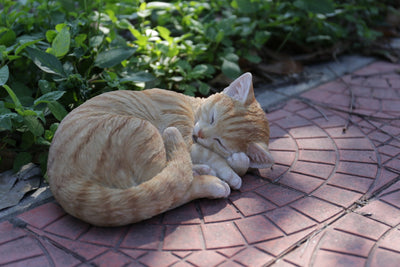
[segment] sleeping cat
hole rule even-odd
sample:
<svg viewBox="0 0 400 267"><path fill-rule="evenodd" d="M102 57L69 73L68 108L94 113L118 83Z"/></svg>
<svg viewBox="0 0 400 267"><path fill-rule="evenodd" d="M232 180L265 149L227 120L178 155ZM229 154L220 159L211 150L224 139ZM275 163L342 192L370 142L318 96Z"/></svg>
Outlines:
<svg viewBox="0 0 400 267"><path fill-rule="evenodd" d="M48 181L55 198L68 213L89 223L99 226L114 226L123 225L147 219L197 198L222 198L230 195L230 189L240 189L242 181L240 177L250 168L266 168L271 166L273 161L267 147L269 140L269 124L263 111L254 96L251 73L245 73L221 92L206 98L196 98L165 90L155 89L140 91L117 91L102 94L87 101L64 118L55 134L49 153L48 166Z"/></svg>

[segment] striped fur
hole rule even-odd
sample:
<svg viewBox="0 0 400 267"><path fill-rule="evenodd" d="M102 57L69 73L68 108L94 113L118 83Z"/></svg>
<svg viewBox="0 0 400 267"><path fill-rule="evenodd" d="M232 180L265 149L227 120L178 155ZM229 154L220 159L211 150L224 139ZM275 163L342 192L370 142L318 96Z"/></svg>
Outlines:
<svg viewBox="0 0 400 267"><path fill-rule="evenodd" d="M250 74L244 74L221 93L213 95L206 99L194 98L173 92L157 89L141 91L119 91L106 93L93 98L71 112L61 123L55 135L49 152L48 175L50 186L55 198L68 213L94 225L103 226L112 226L123 225L147 219L197 198L214 198L227 197L230 193L230 188L237 189L241 187L241 180L239 176L245 173L249 167L264 168L272 165L272 159L268 151L269 127L264 113L254 97Z"/></svg>

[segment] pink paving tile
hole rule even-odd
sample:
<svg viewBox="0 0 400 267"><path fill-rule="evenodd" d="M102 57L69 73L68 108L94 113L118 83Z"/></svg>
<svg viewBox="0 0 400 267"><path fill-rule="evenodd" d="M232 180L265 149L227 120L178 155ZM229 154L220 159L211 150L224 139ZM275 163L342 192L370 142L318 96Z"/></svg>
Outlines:
<svg viewBox="0 0 400 267"><path fill-rule="evenodd" d="M22 237L24 238L17 239L11 242L5 243L0 246L0 265L9 263L18 260L20 260L36 256L39 256L44 254L39 245L32 238L28 237Z"/></svg>
<svg viewBox="0 0 400 267"><path fill-rule="evenodd" d="M164 239L163 248L165 250L200 250L204 248L204 242L200 226L198 225L169 225L171 226L166 226L166 230Z"/></svg>
<svg viewBox="0 0 400 267"><path fill-rule="evenodd" d="M357 110L358 108L365 109L370 109L375 110L380 107L380 100L371 98L369 97L357 97L355 102L355 106Z"/></svg>
<svg viewBox="0 0 400 267"><path fill-rule="evenodd" d="M364 138L347 138L345 139L335 139L335 142L338 148L342 150L374 150L373 145L368 139Z"/></svg>
<svg viewBox="0 0 400 267"><path fill-rule="evenodd" d="M273 223L283 230L286 234L290 234L294 233L298 231L304 230L313 226L317 224L310 219L291 208L287 207L283 207L270 212L266 215Z"/></svg>
<svg viewBox="0 0 400 267"><path fill-rule="evenodd" d="M316 189L323 184L324 180L317 178L312 177L296 173L288 172L279 180L279 182L290 187L305 193L308 194L315 190Z"/></svg>
<svg viewBox="0 0 400 267"><path fill-rule="evenodd" d="M274 124L271 124L270 127L270 139L284 138L288 138L289 136L286 130L285 130L278 126Z"/></svg>
<svg viewBox="0 0 400 267"><path fill-rule="evenodd" d="M133 224L130 229L128 233L121 244L121 247L127 248L150 249L158 249L160 243L162 232L162 226L156 225L150 225L142 223Z"/></svg>
<svg viewBox="0 0 400 267"><path fill-rule="evenodd" d="M240 211L244 216L249 216L265 212L273 209L277 207L276 206L262 197L252 192L247 192L239 195L233 196L229 198L233 203Z"/></svg>
<svg viewBox="0 0 400 267"><path fill-rule="evenodd" d="M164 214L163 223L166 224L197 224L201 222L199 213L197 212L195 204L191 201L190 203L174 209Z"/></svg>
<svg viewBox="0 0 400 267"><path fill-rule="evenodd" d="M379 152L387 155L393 157L399 154L399 148L391 145L385 145L378 147L378 149Z"/></svg>
<svg viewBox="0 0 400 267"><path fill-rule="evenodd" d="M326 137L324 138L314 138L300 139L296 139L299 149L318 150L335 150L335 147L333 142L330 138Z"/></svg>
<svg viewBox="0 0 400 267"><path fill-rule="evenodd" d="M170 266L175 263L179 261L179 259L178 258L174 256L169 252L152 251L147 254L139 259L139 261L147 266L152 267L165 267Z"/></svg>
<svg viewBox="0 0 400 267"><path fill-rule="evenodd" d="M313 227L306 230L295 233L290 235L267 241L256 244L256 247L273 255L276 257L280 256L281 254L294 248L298 245L298 243L308 237L314 230L315 232L315 227Z"/></svg>
<svg viewBox="0 0 400 267"><path fill-rule="evenodd" d="M391 138L390 136L386 134L381 132L379 129L368 134L368 136L371 140L378 141L380 143L381 143L385 142Z"/></svg>
<svg viewBox="0 0 400 267"><path fill-rule="evenodd" d="M275 121L286 117L292 116L292 113L287 111L283 109L278 109L278 110L271 112L267 114L267 118L271 121Z"/></svg>
<svg viewBox="0 0 400 267"><path fill-rule="evenodd" d="M382 197L381 196L381 201L382 200L398 208L400 208L400 191L395 191L395 192L388 194Z"/></svg>
<svg viewBox="0 0 400 267"><path fill-rule="evenodd" d="M291 128L307 126L311 125L311 122L308 120L296 115L291 116L281 119L276 121L273 121L280 126L285 129L291 129Z"/></svg>
<svg viewBox="0 0 400 267"><path fill-rule="evenodd" d="M362 213L371 215L368 217L371 218L391 226L394 226L400 223L400 209L394 207L381 201L377 200L369 202L366 206L365 206L357 210L358 213Z"/></svg>
<svg viewBox="0 0 400 267"><path fill-rule="evenodd" d="M370 266L374 266L378 267L382 266L387 267L397 267L399 266L400 258L400 253L380 248L379 247L371 257L370 262Z"/></svg>
<svg viewBox="0 0 400 267"><path fill-rule="evenodd" d="M119 266L124 266L132 261L131 260L130 258L121 253L116 252L112 251L109 251L104 254L98 257L91 262L96 266L100 267Z"/></svg>
<svg viewBox="0 0 400 267"><path fill-rule="evenodd" d="M375 180L373 179L343 174L339 173L336 173L329 179L328 184L330 185L334 185L334 186L342 188L347 189L361 193L366 193Z"/></svg>
<svg viewBox="0 0 400 267"><path fill-rule="evenodd" d="M343 208L337 206L321 200L312 197L308 197L299 200L291 204L291 208L292 207L320 223L338 214L343 211Z"/></svg>
<svg viewBox="0 0 400 267"><path fill-rule="evenodd" d="M240 192L245 192L253 190L259 187L269 183L267 180L257 175L257 176L249 174L246 174L242 179L242 187L240 188Z"/></svg>
<svg viewBox="0 0 400 267"><path fill-rule="evenodd" d="M239 253L241 251L245 249L245 247L241 246L243 247L226 248L222 249L218 249L218 253L219 253L224 256L228 258L230 258L235 255Z"/></svg>
<svg viewBox="0 0 400 267"><path fill-rule="evenodd" d="M295 138L310 138L325 137L328 135L322 129L314 125L312 125L310 126L302 127L290 129L289 130L288 132Z"/></svg>
<svg viewBox="0 0 400 267"><path fill-rule="evenodd" d="M334 165L335 164L337 160L335 151L330 151L310 150L300 150L299 153L299 160L302 161L306 161L318 163L330 164Z"/></svg>
<svg viewBox="0 0 400 267"><path fill-rule="evenodd" d="M204 219L205 223L238 219L239 218L241 217L239 212L236 209L236 208L229 203L228 200L224 199L214 200L204 199L200 201L200 206ZM237 197L240 198L241 194Z"/></svg>
<svg viewBox="0 0 400 267"><path fill-rule="evenodd" d="M285 106L285 110L292 112L293 112L307 108L308 106L304 103L299 100L293 99L295 100L290 101L290 103Z"/></svg>
<svg viewBox="0 0 400 267"><path fill-rule="evenodd" d="M74 241L51 234L46 234L45 236L55 242L57 247L61 248L66 251L70 253L72 252L79 255L85 259L90 260L105 252L108 248L87 243L76 241Z"/></svg>
<svg viewBox="0 0 400 267"><path fill-rule="evenodd" d="M219 267L243 267L243 265L233 261L229 260L226 261L221 264L217 266Z"/></svg>
<svg viewBox="0 0 400 267"><path fill-rule="evenodd" d="M251 267L265 266L270 263L274 262L274 257L271 256L267 254L266 253L254 248L248 248L233 257L234 260L244 265L245 266L253 266Z"/></svg>
<svg viewBox="0 0 400 267"><path fill-rule="evenodd" d="M117 244L125 234L127 230L127 227L117 227L113 228L99 227L91 227L88 232L87 232L82 236L78 239L81 241L87 242L95 244L109 246L113 247L117 245Z"/></svg>
<svg viewBox="0 0 400 267"><path fill-rule="evenodd" d="M300 96L307 98L317 101L323 102L331 96L331 93L325 90L311 90L309 91L304 93Z"/></svg>
<svg viewBox="0 0 400 267"><path fill-rule="evenodd" d="M26 232L18 228L13 226L12 224L7 221L3 221L5 222L0 223L0 244L19 238L26 235Z"/></svg>
<svg viewBox="0 0 400 267"><path fill-rule="evenodd" d="M270 140L269 147L270 150L287 151L295 151L297 150L297 146L293 139L289 137L282 137L284 138L272 139Z"/></svg>
<svg viewBox="0 0 400 267"><path fill-rule="evenodd" d="M389 249L400 253L400 229L396 228L393 228L386 236L381 239L379 243L378 242L379 247Z"/></svg>
<svg viewBox="0 0 400 267"><path fill-rule="evenodd" d="M275 151L271 150L271 153L273 157L275 163L279 163L279 164L288 166L292 165L296 155L295 151Z"/></svg>
<svg viewBox="0 0 400 267"><path fill-rule="evenodd" d="M382 100L382 102L383 110L386 111L400 112L400 100Z"/></svg>
<svg viewBox="0 0 400 267"><path fill-rule="evenodd" d="M315 261L314 259L313 266L335 267L340 266L365 267L366 260L367 259L355 256L347 255L341 253L319 250L316 254Z"/></svg>
<svg viewBox="0 0 400 267"><path fill-rule="evenodd" d="M309 162L297 161L291 171L294 172L308 176L308 175L323 179L327 179L331 174L335 166L326 164L311 162Z"/></svg>
<svg viewBox="0 0 400 267"><path fill-rule="evenodd" d="M47 240L41 240L40 242L45 249L52 260L55 263L60 266L76 266L80 263L82 262L72 255L67 251L67 252L57 247L52 244ZM26 265L29 266L31 265Z"/></svg>
<svg viewBox="0 0 400 267"><path fill-rule="evenodd" d="M324 118L319 118L314 120L313 122L325 129L325 128L334 127L342 127L346 124L346 120L343 118L339 116L335 115L328 115L328 120L327 120Z"/></svg>
<svg viewBox="0 0 400 267"><path fill-rule="evenodd" d="M69 239L74 240L78 238L78 237L89 229L90 225L84 222L69 215L67 215L49 225L45 228L45 231L69 238Z"/></svg>
<svg viewBox="0 0 400 267"><path fill-rule="evenodd" d="M380 175L376 180L372 187L369 189L368 194L371 195L384 186L390 183L395 180L398 176L398 175L387 170L382 168L381 171ZM382 192L380 195L390 192L390 187Z"/></svg>
<svg viewBox="0 0 400 267"><path fill-rule="evenodd" d="M391 125L384 125L381 129L391 134L396 136L400 134L400 127L398 127ZM400 101L399 102L400 104Z"/></svg>
<svg viewBox="0 0 400 267"><path fill-rule="evenodd" d="M235 223L249 244L276 238L283 236L283 232L275 226L267 219L263 216L259 215L248 218L245 218L241 220L237 220Z"/></svg>
<svg viewBox="0 0 400 267"><path fill-rule="evenodd" d="M21 214L18 217L34 227L41 229L51 223L58 219L66 214L63 210L58 204L52 203L47 203Z"/></svg>
<svg viewBox="0 0 400 267"><path fill-rule="evenodd" d="M372 164L353 162L340 162L336 171L342 173L351 175L367 177L371 178L375 178L377 173L378 168L376 164Z"/></svg>
<svg viewBox="0 0 400 267"><path fill-rule="evenodd" d="M188 256L194 252L192 251L188 251L182 250L184 251L176 251L172 252L173 254L174 255L182 259L183 258L184 258Z"/></svg>
<svg viewBox="0 0 400 267"><path fill-rule="evenodd" d="M147 253L149 252L143 250L129 249L120 249L118 250L125 254L134 259L137 259Z"/></svg>
<svg viewBox="0 0 400 267"><path fill-rule="evenodd" d="M400 181L398 181L396 182L386 189L382 191L379 195L380 196L381 196L391 193L395 191L400 190ZM393 174L394 177L397 174Z"/></svg>
<svg viewBox="0 0 400 267"><path fill-rule="evenodd" d="M302 197L304 194L281 186L273 184L269 184L261 187L255 190L256 192L276 205L281 207Z"/></svg>
<svg viewBox="0 0 400 267"><path fill-rule="evenodd" d="M395 159L390 160L387 162L385 164L386 167L389 167L394 170L400 171L400 156L396 156L399 158L393 158Z"/></svg>
<svg viewBox="0 0 400 267"><path fill-rule="evenodd" d="M190 255L186 260L188 262L196 266L216 266L221 263L226 259L225 257L219 254L214 251L202 251L198 252L195 252Z"/></svg>
<svg viewBox="0 0 400 267"><path fill-rule="evenodd" d="M45 256L39 256L35 257L23 260L16 262L11 263L10 265L6 265L6 266L19 267L28 267L26 266L33 267L49 267L53 266L48 260Z"/></svg>
<svg viewBox="0 0 400 267"><path fill-rule="evenodd" d="M201 225L203 232L207 249L222 248L226 248L245 245L245 241L239 231L232 222L219 222L221 223L203 224Z"/></svg>
<svg viewBox="0 0 400 267"><path fill-rule="evenodd" d="M321 239L320 248L321 249L333 251L346 254L355 255L364 257L368 257L369 254L375 243L371 240L354 235L347 233L339 231L333 230L328 230Z"/></svg>
<svg viewBox="0 0 400 267"><path fill-rule="evenodd" d="M189 263L182 261L175 263L172 265L170 266L173 267L193 267L193 265Z"/></svg>
<svg viewBox="0 0 400 267"><path fill-rule="evenodd" d="M316 110L312 109L308 108L310 109L305 109L297 112L298 115L300 115L305 118L310 120L322 117L323 115L319 112Z"/></svg>
<svg viewBox="0 0 400 267"><path fill-rule="evenodd" d="M378 240L386 231L390 229L390 227L358 214L353 213L349 213L341 219L334 224L334 228L339 230L363 237L368 238L372 240Z"/></svg>
<svg viewBox="0 0 400 267"><path fill-rule="evenodd" d="M324 185L324 186L320 188L313 193L313 195L319 198L346 208L349 207L355 202L362 197L362 194L351 191L336 187L328 185Z"/></svg>
<svg viewBox="0 0 400 267"><path fill-rule="evenodd" d="M259 170L260 176L266 178L267 180L274 181L278 179L285 173L289 170L289 167L287 166L276 164L271 168L265 169L261 169Z"/></svg>
<svg viewBox="0 0 400 267"><path fill-rule="evenodd" d="M396 92L396 90L390 90L389 88L381 89L383 88L378 88L373 90L372 97L382 99L393 99L397 97Z"/></svg>
<svg viewBox="0 0 400 267"><path fill-rule="evenodd" d="M356 150L340 150L339 153L340 161L352 161L357 162L372 163L376 163L377 159L375 151L365 150L360 150L362 151Z"/></svg>

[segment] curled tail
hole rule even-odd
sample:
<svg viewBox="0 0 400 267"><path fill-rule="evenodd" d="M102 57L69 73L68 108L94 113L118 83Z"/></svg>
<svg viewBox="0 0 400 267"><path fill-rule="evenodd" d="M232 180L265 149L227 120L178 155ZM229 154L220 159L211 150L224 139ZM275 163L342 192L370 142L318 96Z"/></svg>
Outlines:
<svg viewBox="0 0 400 267"><path fill-rule="evenodd" d="M193 180L192 165L189 152L181 134L175 127L169 127L163 133L163 138L167 156L167 164L165 168L153 178L136 186L124 189L112 188L83 179L75 181L74 185L64 187L60 187L53 191L56 198L67 212L74 216L94 225L101 226L114 226L123 225L147 219L170 209L174 207L182 201Z"/></svg>

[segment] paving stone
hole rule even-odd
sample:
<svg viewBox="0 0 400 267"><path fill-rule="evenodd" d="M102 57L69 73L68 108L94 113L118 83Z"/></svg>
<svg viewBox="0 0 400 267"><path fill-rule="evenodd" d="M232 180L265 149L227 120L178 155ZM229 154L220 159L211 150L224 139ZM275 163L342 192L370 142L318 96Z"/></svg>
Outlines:
<svg viewBox="0 0 400 267"><path fill-rule="evenodd" d="M320 250L319 250L316 255L315 259L313 263L313 266L323 266L330 267L343 266L361 267L365 266L366 260L365 258L358 257L335 252Z"/></svg>
<svg viewBox="0 0 400 267"><path fill-rule="evenodd" d="M87 242L99 245L109 246L112 247L116 246L126 233L128 227L117 227L113 228L101 227L91 227L88 232L87 232L82 236L78 239L81 241Z"/></svg>
<svg viewBox="0 0 400 267"><path fill-rule="evenodd" d="M376 163L377 161L376 155L375 151L361 150L339 150L339 155L340 161L350 161L355 162L372 163Z"/></svg>
<svg viewBox="0 0 400 267"><path fill-rule="evenodd" d="M207 249L220 248L227 248L231 247L244 245L245 241L236 227L230 222L220 222L222 223L201 224L204 236Z"/></svg>
<svg viewBox="0 0 400 267"><path fill-rule="evenodd" d="M288 166L292 165L293 162L296 156L294 151L277 151L271 150L271 153L273 157L275 163L279 163L279 164Z"/></svg>
<svg viewBox="0 0 400 267"><path fill-rule="evenodd" d="M319 150L335 150L335 147L331 139L326 137L322 138L318 138L296 139L299 149Z"/></svg>
<svg viewBox="0 0 400 267"><path fill-rule="evenodd" d="M330 151L310 150L300 150L299 153L299 160L302 161L308 161L318 163L330 164L332 165L336 164L337 159L335 151Z"/></svg>
<svg viewBox="0 0 400 267"><path fill-rule="evenodd" d="M248 248L236 255L233 259L238 262L244 265L245 266L252 266L256 267L260 266L265 266L269 263L271 263L274 259L275 258L257 249L253 248Z"/></svg>
<svg viewBox="0 0 400 267"><path fill-rule="evenodd" d="M283 109L281 109L274 111L270 112L267 114L267 118L271 121L275 121L280 119L292 116L292 113L287 111Z"/></svg>
<svg viewBox="0 0 400 267"><path fill-rule="evenodd" d="M300 198L305 195L301 193L284 187L273 184L269 184L256 189L255 192L256 192L262 196L276 205L281 207L286 205L291 202L295 201L295 200Z"/></svg>
<svg viewBox="0 0 400 267"><path fill-rule="evenodd" d="M233 203L240 211L244 216L249 216L265 212L273 209L277 207L276 206L262 197L252 192L248 192L235 196L228 197Z"/></svg>
<svg viewBox="0 0 400 267"><path fill-rule="evenodd" d="M45 256L39 256L31 258L16 262L11 263L10 265L6 265L6 266L19 267L27 267L25 266L34 267L49 267L53 266L51 264Z"/></svg>
<svg viewBox="0 0 400 267"><path fill-rule="evenodd" d="M109 251L92 261L92 263L96 266L102 267L102 266L106 267L111 266L124 266L132 261L131 260L131 259L123 254L112 251Z"/></svg>
<svg viewBox="0 0 400 267"><path fill-rule="evenodd" d="M78 237L89 229L90 225L84 222L69 215L67 215L49 225L45 228L46 231L52 233L74 240L78 238Z"/></svg>
<svg viewBox="0 0 400 267"><path fill-rule="evenodd" d="M346 208L349 207L359 199L361 198L362 194L351 191L336 187L328 185L324 185L324 186L315 191L312 195L327 201L341 206Z"/></svg>
<svg viewBox="0 0 400 267"><path fill-rule="evenodd" d="M261 169L259 170L260 176L265 178L271 181L275 181L279 179L284 174L287 172L288 172L289 168L290 167L278 164L274 164L272 168L265 169Z"/></svg>
<svg viewBox="0 0 400 267"><path fill-rule="evenodd" d="M285 129L291 129L297 127L301 127L311 125L311 122L308 120L296 115L291 115L293 116L286 117L282 119L275 121L274 122L280 126Z"/></svg>
<svg viewBox="0 0 400 267"><path fill-rule="evenodd" d="M198 252L194 252L185 260L191 263L196 266L216 266L222 263L226 258L223 256L219 254L214 251L202 251Z"/></svg>
<svg viewBox="0 0 400 267"><path fill-rule="evenodd" d="M373 183L374 179L367 178L363 177L358 177L356 176L343 174L339 173L336 173L329 179L328 184L330 185L334 185L334 186L342 188L347 189L361 193L366 193Z"/></svg>
<svg viewBox="0 0 400 267"><path fill-rule="evenodd" d="M200 217L198 212L197 212L195 204L191 202L187 204L172 210L169 212L164 214L163 223L166 224L198 224L201 222L199 217Z"/></svg>
<svg viewBox="0 0 400 267"><path fill-rule="evenodd" d="M171 254L170 252L152 251L147 254L139 259L139 261L147 266L167 267L179 261L179 259Z"/></svg>
<svg viewBox="0 0 400 267"><path fill-rule="evenodd" d="M254 175L246 174L242 179L242 187L240 188L240 192L244 192L251 191L264 185L269 184L269 182L265 179L261 177Z"/></svg>
<svg viewBox="0 0 400 267"><path fill-rule="evenodd" d="M289 134L293 136L295 138L313 138L326 137L327 135L321 128L314 125L309 126L296 128L294 128L289 130Z"/></svg>
<svg viewBox="0 0 400 267"><path fill-rule="evenodd" d="M334 205L316 198L310 197L306 197L308 198L303 198L290 205L292 207L320 223L338 214L343 211L343 208Z"/></svg>
<svg viewBox="0 0 400 267"><path fill-rule="evenodd" d="M368 257L369 254L375 243L374 241L351 234L335 230L328 230L322 238L320 245L320 249L323 249L336 252L347 254L360 256L364 257Z"/></svg>
<svg viewBox="0 0 400 267"><path fill-rule="evenodd" d="M241 251L245 249L245 247L241 246L243 247L239 247L229 248L219 249L217 250L219 254L226 256L224 257L230 258L235 255L239 253Z"/></svg>
<svg viewBox="0 0 400 267"><path fill-rule="evenodd" d="M365 138L348 138L344 139L335 139L335 142L338 148L342 150L372 150L374 149L373 146L369 140Z"/></svg>
<svg viewBox="0 0 400 267"><path fill-rule="evenodd" d="M317 224L315 222L294 210L288 207L283 207L269 212L266 216L275 224L287 234L291 234L299 231L304 230L313 226Z"/></svg>
<svg viewBox="0 0 400 267"><path fill-rule="evenodd" d="M400 241L399 243L400 237L400 229L396 228L393 228L390 232L381 239L379 243L378 242L379 247L395 251L396 252L400 253Z"/></svg>
<svg viewBox="0 0 400 267"><path fill-rule="evenodd" d="M7 221L3 221L5 222L0 223L0 244L8 242L16 239L26 235L26 232L19 228L15 227L10 223Z"/></svg>
<svg viewBox="0 0 400 267"><path fill-rule="evenodd" d="M215 200L211 200L205 199L200 201L200 206L204 219L206 223L212 222L216 222L236 219L241 218L240 213L225 199Z"/></svg>
<svg viewBox="0 0 400 267"><path fill-rule="evenodd" d="M381 201L382 200L398 208L400 208L400 191L396 191L381 197Z"/></svg>
<svg viewBox="0 0 400 267"><path fill-rule="evenodd" d="M270 139L269 148L270 150L285 151L295 151L297 150L297 146L293 139L289 137L285 138L273 139Z"/></svg>
<svg viewBox="0 0 400 267"><path fill-rule="evenodd" d="M165 250L185 250L189 248L192 250L196 250L196 249L200 250L204 248L204 242L200 226L198 225L169 225L171 226L166 226L166 230L164 239L163 248Z"/></svg>
<svg viewBox="0 0 400 267"><path fill-rule="evenodd" d="M372 256L370 262L370 266L377 266L394 267L398 267L398 265L400 261L400 253L394 252L390 250L378 248Z"/></svg>
<svg viewBox="0 0 400 267"><path fill-rule="evenodd" d="M369 214L369 218L371 218L394 227L396 225L400 223L400 209L398 209L390 205L378 200L377 200L369 202L366 206L365 206L357 210L358 213L365 214ZM400 241L400 237L399 235L399 239Z"/></svg>
<svg viewBox="0 0 400 267"><path fill-rule="evenodd" d="M29 258L37 256L43 255L43 252L39 246L37 242L35 242L32 238L28 237L24 237L15 240L11 242L3 243L5 244L0 245L0 264L6 264L15 261Z"/></svg>
<svg viewBox="0 0 400 267"><path fill-rule="evenodd" d="M388 167L393 168L391 169L400 171L400 156L398 156L398 158L396 158L392 159L385 163L385 166Z"/></svg>
<svg viewBox="0 0 400 267"><path fill-rule="evenodd" d="M346 126L346 120L343 118L339 116L335 115L329 115L327 116L328 120L327 120L324 118L319 118L312 121L322 128L326 129L325 130L325 131L329 131L325 128L340 127L342 127L342 129L345 124Z"/></svg>
<svg viewBox="0 0 400 267"><path fill-rule="evenodd" d="M191 254L193 254L193 251L181 250L183 251L176 251L172 252L172 254L182 259L190 255Z"/></svg>
<svg viewBox="0 0 400 267"><path fill-rule="evenodd" d="M335 167L331 165L312 162L307 162L297 161L291 171L299 173L304 175L317 177L323 179L327 179L331 174L334 168Z"/></svg>
<svg viewBox="0 0 400 267"><path fill-rule="evenodd" d="M250 244L275 238L283 236L283 232L280 230L264 217L260 215L261 216L255 216L238 220L235 223L238 227L240 231L247 241Z"/></svg>
<svg viewBox="0 0 400 267"><path fill-rule="evenodd" d="M353 234L373 240L378 240L386 231L390 229L390 227L378 222L358 214L350 213L338 221L334 225L335 229L339 230Z"/></svg>
<svg viewBox="0 0 400 267"><path fill-rule="evenodd" d="M219 267L243 267L243 265L233 261L226 261L221 264L217 266Z"/></svg>
<svg viewBox="0 0 400 267"><path fill-rule="evenodd" d="M398 148L394 146L388 145L384 145L379 147L378 146L378 150L379 152L387 155L393 157L399 154L399 148Z"/></svg>
<svg viewBox="0 0 400 267"><path fill-rule="evenodd" d="M18 216L21 219L33 226L37 228L41 229L51 223L60 218L66 214L61 207L57 204L50 202L35 208Z"/></svg>
<svg viewBox="0 0 400 267"><path fill-rule="evenodd" d="M376 164L372 164L353 162L340 162L336 171L342 173L351 175L367 177L371 178L375 178L377 173L378 168Z"/></svg>
<svg viewBox="0 0 400 267"><path fill-rule="evenodd" d="M316 178L305 175L300 174L291 172L287 172L279 181L279 182L292 188L308 194L315 190L323 184L324 180L320 179L321 178Z"/></svg>
<svg viewBox="0 0 400 267"><path fill-rule="evenodd" d="M134 259L137 259L142 256L148 253L148 251L141 250L129 249L118 249L122 252L130 257Z"/></svg>
<svg viewBox="0 0 400 267"><path fill-rule="evenodd" d="M47 240L41 240L40 242L45 249L49 255L52 261L58 266L76 266L82 262L69 253L57 247L52 244ZM29 266L31 265L26 265Z"/></svg>
<svg viewBox="0 0 400 267"><path fill-rule="evenodd" d="M158 249L160 243L162 232L162 226L156 225L150 225L142 223L138 223L131 226L131 227L128 233L121 244L121 247L126 248L149 249Z"/></svg>

